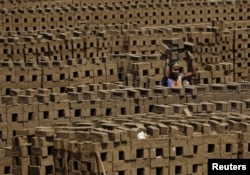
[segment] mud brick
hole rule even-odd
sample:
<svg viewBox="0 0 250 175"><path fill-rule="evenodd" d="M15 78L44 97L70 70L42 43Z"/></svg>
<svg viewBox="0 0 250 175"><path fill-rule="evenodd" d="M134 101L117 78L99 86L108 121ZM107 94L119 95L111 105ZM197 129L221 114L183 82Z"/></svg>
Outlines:
<svg viewBox="0 0 250 175"><path fill-rule="evenodd" d="M82 165L86 163L85 162L81 162L82 166L82 167L86 167L87 172L89 172L89 171L93 173L97 174L101 172L102 173L104 173L102 168L100 167L100 163L95 161L96 162L87 162L87 164L86 165ZM103 162L103 166L105 167L105 171L110 172L112 172L112 162ZM88 170L89 165L90 163L90 170Z"/></svg>
<svg viewBox="0 0 250 175"><path fill-rule="evenodd" d="M17 98L19 104L33 104L35 99L35 97L33 96L22 95L18 96L18 100Z"/></svg>
<svg viewBox="0 0 250 175"><path fill-rule="evenodd" d="M155 157L150 159L150 166L151 168L162 167L166 167L167 166L168 168L169 162L169 158L165 158L161 156L157 156Z"/></svg>
<svg viewBox="0 0 250 175"><path fill-rule="evenodd" d="M202 102L200 103L202 106L202 111L205 111L209 113L210 112L215 112L216 110L216 105L214 103L208 102Z"/></svg>
<svg viewBox="0 0 250 175"><path fill-rule="evenodd" d="M76 92L76 87L72 86L66 86L65 88L64 86L64 91L65 93ZM53 91L50 91L54 94L50 94L50 95L53 100L55 100L54 102L56 102L56 101L55 98L56 99L61 96L59 93L53 93ZM54 97L57 96L59 97Z"/></svg>
<svg viewBox="0 0 250 175"><path fill-rule="evenodd" d="M22 147L27 146L31 146L31 142L29 141L27 136L18 136L13 138L12 137L13 146L21 147L24 146Z"/></svg>
<svg viewBox="0 0 250 175"><path fill-rule="evenodd" d="M188 107L187 106L182 104L170 104L171 107L172 105L174 109L174 113L180 113L178 114L183 113L184 108Z"/></svg>
<svg viewBox="0 0 250 175"><path fill-rule="evenodd" d="M54 104L54 119L61 118L65 118L69 117L69 105L68 101L61 101L63 102L55 103Z"/></svg>
<svg viewBox="0 0 250 175"><path fill-rule="evenodd" d="M28 69L28 83L30 88L39 88L41 87L42 75L42 69L32 69L34 68L30 69L32 68Z"/></svg>
<svg viewBox="0 0 250 175"><path fill-rule="evenodd" d="M105 143L107 143L109 140L110 135L108 133L96 130L97 131L92 131L89 133L91 137L91 141L99 141Z"/></svg>
<svg viewBox="0 0 250 175"><path fill-rule="evenodd" d="M127 92L127 96L128 98L132 98L136 99L140 97L140 91L134 88L127 88L125 89Z"/></svg>
<svg viewBox="0 0 250 175"><path fill-rule="evenodd" d="M151 68L151 63L149 62L139 62L137 63L133 63L131 64L132 68L133 71L148 70Z"/></svg>
<svg viewBox="0 0 250 175"><path fill-rule="evenodd" d="M95 92L83 92L82 95L84 100L95 100L97 97L97 93Z"/></svg>
<svg viewBox="0 0 250 175"><path fill-rule="evenodd" d="M81 101L83 102L86 108L100 108L101 102L101 100L85 100Z"/></svg>
<svg viewBox="0 0 250 175"><path fill-rule="evenodd" d="M139 88L134 88L140 92L141 97L152 97L153 96L153 92L152 89L142 88L143 87Z"/></svg>
<svg viewBox="0 0 250 175"><path fill-rule="evenodd" d="M237 134L224 134L222 135L221 136L221 144L220 149L221 147L220 153L221 151L221 157L224 158L237 158L238 154L237 156L239 148L238 147L239 139Z"/></svg>
<svg viewBox="0 0 250 175"><path fill-rule="evenodd" d="M7 127L7 123L3 123L5 124L1 123L0 126L1 126L0 133L0 137L2 141L8 139L8 132Z"/></svg>
<svg viewBox="0 0 250 175"><path fill-rule="evenodd" d="M177 137L178 132L178 128L176 126L170 125L169 129L170 128L169 136L170 135L172 137Z"/></svg>
<svg viewBox="0 0 250 175"><path fill-rule="evenodd" d="M157 86L161 85L162 79L162 74L156 74L158 75L154 75L150 77L147 77L148 84L147 88L152 89L154 86L159 85Z"/></svg>
<svg viewBox="0 0 250 175"><path fill-rule="evenodd" d="M0 159L1 166L0 169L0 173L3 174L7 174L5 173L12 174L13 172L12 158L10 157L4 157Z"/></svg>
<svg viewBox="0 0 250 175"><path fill-rule="evenodd" d="M180 135L188 136L189 137L193 135L194 127L193 129L192 125L179 123L175 123L171 124L176 126L177 128L178 126L178 133L182 134Z"/></svg>
<svg viewBox="0 0 250 175"><path fill-rule="evenodd" d="M250 107L250 99L245 99L241 100L246 104L246 109L249 109Z"/></svg>
<svg viewBox="0 0 250 175"><path fill-rule="evenodd" d="M182 157L180 158L176 158L173 160L170 159L169 162L169 174L187 174L188 168L188 161L187 163L188 158Z"/></svg>
<svg viewBox="0 0 250 175"><path fill-rule="evenodd" d="M132 86L136 87L140 87L144 88L148 87L148 80L146 76L135 76L135 78L133 80L133 85Z"/></svg>
<svg viewBox="0 0 250 175"><path fill-rule="evenodd" d="M104 100L100 102L100 107L103 108L108 108L106 109L110 108L114 108L115 105L116 107L116 102L119 102L119 100L108 100L106 101Z"/></svg>
<svg viewBox="0 0 250 175"><path fill-rule="evenodd" d="M215 93L226 93L226 86L223 84L211 84L210 87L210 92Z"/></svg>
<svg viewBox="0 0 250 175"><path fill-rule="evenodd" d="M167 138L157 138L153 139L150 139L150 158L156 158L160 157L167 158L169 157L169 140L171 139ZM166 164L165 166L167 166Z"/></svg>
<svg viewBox="0 0 250 175"><path fill-rule="evenodd" d="M120 134L120 138L121 142L125 142L129 140L130 140L129 133L128 131L121 128L117 128L113 130L116 132L119 132Z"/></svg>
<svg viewBox="0 0 250 175"><path fill-rule="evenodd" d="M31 147L31 156L36 156L47 157L52 155L53 154L52 149L53 151L52 147Z"/></svg>
<svg viewBox="0 0 250 175"><path fill-rule="evenodd" d="M37 127L35 132L36 136L41 137L53 137L55 134L55 130L53 128L49 127Z"/></svg>
<svg viewBox="0 0 250 175"><path fill-rule="evenodd" d="M55 104L57 104L61 101L67 101L68 99L68 95L64 93L51 93L50 96L50 100L51 102L55 102Z"/></svg>
<svg viewBox="0 0 250 175"><path fill-rule="evenodd" d="M185 103L185 104L188 108L190 111L190 112L194 113L198 113L202 112L202 105L198 103Z"/></svg>
<svg viewBox="0 0 250 175"><path fill-rule="evenodd" d="M168 135L169 133L169 127L166 125L162 123L160 123L156 126L160 129L160 135Z"/></svg>
<svg viewBox="0 0 250 175"><path fill-rule="evenodd" d="M149 167L150 165L150 159L148 158L135 158L137 159L133 160L130 161L131 165L131 169L136 168L138 169L139 168ZM143 152L147 151L147 152L149 151L144 149ZM140 156L142 155L138 155L136 156Z"/></svg>
<svg viewBox="0 0 250 175"><path fill-rule="evenodd" d="M2 102L2 104L7 105L17 105L18 103L17 99L19 98L12 96L7 96L9 95L5 96L2 96L2 100L1 98Z"/></svg>
<svg viewBox="0 0 250 175"><path fill-rule="evenodd" d="M69 78L70 80L77 79L81 78L82 76L82 70L80 66L75 66L77 67L70 66L69 69Z"/></svg>
<svg viewBox="0 0 250 175"><path fill-rule="evenodd" d="M200 79L209 79L211 76L211 72L209 71L197 71L197 78Z"/></svg>
<svg viewBox="0 0 250 175"><path fill-rule="evenodd" d="M182 137L172 138L171 136L170 141L170 146L169 144L170 148L169 157L175 158L178 157L188 156L191 155L189 148L187 147L188 145L188 140L187 138L189 137Z"/></svg>
<svg viewBox="0 0 250 175"><path fill-rule="evenodd" d="M47 174L54 174L54 167L53 165L39 166L30 165L29 168L29 172L32 174L40 175Z"/></svg>
<svg viewBox="0 0 250 175"><path fill-rule="evenodd" d="M153 112L160 114L174 114L174 107L172 106L166 105L162 105L158 104L160 105L154 105L153 108Z"/></svg>
<svg viewBox="0 0 250 175"><path fill-rule="evenodd" d="M54 116L53 117L53 112L52 112L54 107L52 106L55 104L51 103L46 103L48 104L44 103L46 104L38 104L38 116L39 122L46 121L52 122L50 121L52 121Z"/></svg>
<svg viewBox="0 0 250 175"><path fill-rule="evenodd" d="M220 139L220 135L212 134L214 135L204 135L204 142L206 145L206 155L205 153L206 158L220 158L220 144L221 140Z"/></svg>
<svg viewBox="0 0 250 175"><path fill-rule="evenodd" d="M45 88L39 88L38 90L38 94L49 95L51 93L51 89Z"/></svg>
<svg viewBox="0 0 250 175"><path fill-rule="evenodd" d="M101 84L95 83L87 85L89 86L89 91L90 91L93 92L91 91L95 92L99 90L103 90L103 86L102 88Z"/></svg>
<svg viewBox="0 0 250 175"><path fill-rule="evenodd" d="M204 85L202 84L198 85L197 86L197 94L205 94L210 92L210 86L205 84Z"/></svg>
<svg viewBox="0 0 250 175"><path fill-rule="evenodd" d="M175 104L180 103L181 104L186 103L186 97L185 96L173 95L169 95L163 100L165 101L164 104Z"/></svg>
<svg viewBox="0 0 250 175"><path fill-rule="evenodd" d="M147 126L147 134L149 134L152 138L156 138L159 137L160 133L160 132L159 128L158 128L154 126Z"/></svg>
<svg viewBox="0 0 250 175"><path fill-rule="evenodd" d="M21 174L21 175L25 174L29 174L28 167L27 165L21 166L16 166L18 165L14 166L13 165L12 170L13 174Z"/></svg>
<svg viewBox="0 0 250 175"><path fill-rule="evenodd" d="M246 82L247 83L241 83L240 87L241 85L241 92L249 92L250 90L250 83Z"/></svg>
<svg viewBox="0 0 250 175"><path fill-rule="evenodd" d="M20 156L21 157L25 157L29 156L29 148L25 146L23 147L12 147L11 152L12 156L16 157Z"/></svg>
<svg viewBox="0 0 250 175"><path fill-rule="evenodd" d="M214 94L214 99L219 101L223 99L224 101L237 100L241 100L242 98L242 96L244 96L242 93L232 92L231 93L221 94L217 93L219 94ZM247 98L247 94L245 94L245 98L246 96Z"/></svg>
<svg viewBox="0 0 250 175"><path fill-rule="evenodd" d="M248 92L241 92L240 95L240 99L237 100L245 99L249 99L250 97L250 93Z"/></svg>
<svg viewBox="0 0 250 175"><path fill-rule="evenodd" d="M195 96L197 95L197 87L195 86L185 86L184 88L186 96L188 94Z"/></svg>
<svg viewBox="0 0 250 175"><path fill-rule="evenodd" d="M44 147L42 146L46 147L50 147L54 145L53 144L54 136L50 136L52 137L39 137L38 140L39 147Z"/></svg>
<svg viewBox="0 0 250 175"><path fill-rule="evenodd" d="M210 102L214 103L217 111L227 112L231 111L231 106L229 102L223 101L212 101Z"/></svg>
<svg viewBox="0 0 250 175"><path fill-rule="evenodd" d="M199 162L201 163L205 160L205 156L207 149L206 151L207 147L205 146L207 146L203 139L202 135L195 135L195 136L188 138L188 145L191 155L192 153L192 158L194 158L199 157L201 161Z"/></svg>
<svg viewBox="0 0 250 175"><path fill-rule="evenodd" d="M168 166L164 166L162 167L158 167L152 168L154 167L150 168L150 174L153 175L157 175L159 171L160 172L163 173L165 175L169 175L169 167Z"/></svg>
<svg viewBox="0 0 250 175"><path fill-rule="evenodd" d="M19 89L10 89L10 93L9 91L10 96L17 96L24 95L24 92L26 91Z"/></svg>
<svg viewBox="0 0 250 175"><path fill-rule="evenodd" d="M70 92L66 94L68 94L68 99L71 101L80 101L84 98L83 97L82 93L74 92ZM59 98L57 102L59 102L60 99Z"/></svg>
<svg viewBox="0 0 250 175"><path fill-rule="evenodd" d="M28 136L28 137L36 135L35 134L35 129L34 128L30 129L32 128L24 128L22 129L16 130L16 136Z"/></svg>
<svg viewBox="0 0 250 175"><path fill-rule="evenodd" d="M118 89L118 85L114 83L105 82L107 83L103 82L102 84L103 88L103 90L107 90Z"/></svg>
<svg viewBox="0 0 250 175"><path fill-rule="evenodd" d="M36 97L36 101L40 103L49 103L50 101L50 95L41 94L37 94Z"/></svg>
<svg viewBox="0 0 250 175"><path fill-rule="evenodd" d="M17 167L22 166L24 167L25 166L29 167L27 166L30 165L30 157L28 156L26 157L13 157L13 165L14 163L13 167Z"/></svg>
<svg viewBox="0 0 250 175"><path fill-rule="evenodd" d="M201 162L198 158L194 159L192 157L192 161L188 163L187 168L187 173L190 174L202 174L204 170L203 166L203 162ZM196 160L197 159L199 160Z"/></svg>
<svg viewBox="0 0 250 175"><path fill-rule="evenodd" d="M171 87L171 91L170 89L171 93L171 94L175 95L184 96L185 94L185 89L181 87Z"/></svg>
<svg viewBox="0 0 250 175"><path fill-rule="evenodd" d="M99 65L93 65L93 73L94 77L106 76L107 75L106 70L107 69L103 69L103 67Z"/></svg>
<svg viewBox="0 0 250 175"><path fill-rule="evenodd" d="M112 90L108 91L110 92L110 98L114 100L119 99L123 99L123 100L127 99L127 94L126 90Z"/></svg>
<svg viewBox="0 0 250 175"><path fill-rule="evenodd" d="M131 169L131 162L130 161L120 160L115 160L117 161L113 161L112 167L113 165L113 171L117 172L118 171L123 171Z"/></svg>
<svg viewBox="0 0 250 175"><path fill-rule="evenodd" d="M93 130L101 132L109 134L108 135L109 141L118 142L120 142L121 138L120 140L120 136L121 136L119 131L112 131L105 129L100 128L96 128Z"/></svg>
<svg viewBox="0 0 250 175"><path fill-rule="evenodd" d="M71 140L76 138L76 132L74 131L70 131L69 132L70 128L68 128L63 131L57 131L56 133L56 137L62 139L70 139ZM61 140L57 141L59 140L56 141L59 142L61 145L62 143L62 141Z"/></svg>
<svg viewBox="0 0 250 175"><path fill-rule="evenodd" d="M6 115L7 110L6 112L7 109L5 105L0 105L0 123L6 123L7 119L7 113Z"/></svg>
<svg viewBox="0 0 250 175"><path fill-rule="evenodd" d="M236 83L230 82L226 84L225 83L226 89L226 91L229 92L236 92L240 93L241 92L241 88L240 83Z"/></svg>
<svg viewBox="0 0 250 175"><path fill-rule="evenodd" d="M240 124L239 123L236 119L236 121L231 118L226 122L229 124L229 130L237 131L241 130L239 129L240 127L239 128Z"/></svg>
<svg viewBox="0 0 250 175"><path fill-rule="evenodd" d="M89 91L89 86L87 85L77 85L76 88L77 88L77 92L81 93L82 92Z"/></svg>
<svg viewBox="0 0 250 175"><path fill-rule="evenodd" d="M228 131L228 123L223 123L213 120L209 120L208 122L212 130L215 131L220 134L226 134Z"/></svg>
<svg viewBox="0 0 250 175"><path fill-rule="evenodd" d="M130 160L130 150L128 150L129 146L129 143L128 145L121 148L118 148L113 151L112 154L113 158L112 156L113 163L117 162L118 161L122 161L118 163L122 163L121 162L125 163L125 162Z"/></svg>
<svg viewBox="0 0 250 175"><path fill-rule="evenodd" d="M23 117L22 112L23 114L23 109L21 105L17 105L19 106L7 106L6 111L6 116L7 114L6 118L7 120L5 121L10 122L21 122L23 121Z"/></svg>
<svg viewBox="0 0 250 175"><path fill-rule="evenodd" d="M7 88L11 87L11 84L15 82L15 78L16 74L15 76L15 71L11 70L10 71L9 69L7 73L6 70L2 69L0 69L1 75L0 77L1 81L1 87L3 88Z"/></svg>
<svg viewBox="0 0 250 175"><path fill-rule="evenodd" d="M250 128L250 124L249 124L245 122L240 122L240 130L244 133L249 132Z"/></svg>
<svg viewBox="0 0 250 175"><path fill-rule="evenodd" d="M246 133L242 133L240 134L239 147L239 151L238 149L239 154L239 158L248 158L250 155L249 147L250 145L250 135Z"/></svg>
<svg viewBox="0 0 250 175"><path fill-rule="evenodd" d="M134 130L133 128L131 129L124 127L118 127L117 130L120 130L122 133L122 131L126 131L128 136L130 140L133 139L137 139L137 132L138 132L136 128Z"/></svg>

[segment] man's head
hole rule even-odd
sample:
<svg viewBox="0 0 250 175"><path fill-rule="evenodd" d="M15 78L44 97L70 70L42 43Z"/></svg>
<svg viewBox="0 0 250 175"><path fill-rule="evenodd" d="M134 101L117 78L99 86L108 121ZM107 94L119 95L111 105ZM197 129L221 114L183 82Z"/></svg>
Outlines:
<svg viewBox="0 0 250 175"><path fill-rule="evenodd" d="M181 68L178 62L178 60L171 60L169 64L170 72L170 77L173 79L178 79L178 77L180 73L180 68Z"/></svg>

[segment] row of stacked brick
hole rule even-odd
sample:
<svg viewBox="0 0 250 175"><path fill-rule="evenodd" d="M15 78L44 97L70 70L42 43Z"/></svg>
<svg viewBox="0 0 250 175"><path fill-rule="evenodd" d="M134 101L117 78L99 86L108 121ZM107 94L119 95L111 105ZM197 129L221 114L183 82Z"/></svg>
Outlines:
<svg viewBox="0 0 250 175"><path fill-rule="evenodd" d="M219 112L249 114L250 104L250 85L247 81L246 83L235 83L191 86L182 87L173 87L169 88L160 86L156 86L150 89L144 88L136 88L122 84L107 83L71 86L65 87L65 93L57 93L53 92L49 89L42 88L38 89L10 89L9 95L1 96L0 115L0 147L6 146L11 144L11 138L16 135L16 129L30 128L38 126L50 126L54 123L73 123L81 121L87 118L93 118L97 117L98 119L128 115L135 115L152 113L170 115L186 113L189 110L191 114L212 113Z"/></svg>
<svg viewBox="0 0 250 175"><path fill-rule="evenodd" d="M198 5L201 3L208 4L212 4L216 3L223 4L229 4L233 3L238 4L247 3L247 0L229 0L231 1L225 0L218 0L220 1L212 0L163 0L165 1L159 0L109 0L94 0L96 1L86 0L83 1L79 0L69 0L65 1L55 0L46 0L42 1L38 0L10 0L12 1L6 0L1 0L0 3L0 7L7 8L18 8L23 7L21 8L37 7L35 8L57 7L73 5L75 6L90 5L97 5L116 4L114 3L121 4L128 4L149 3L168 3L172 4L185 3L194 3Z"/></svg>
<svg viewBox="0 0 250 175"><path fill-rule="evenodd" d="M137 30L130 28L124 36L117 38L107 32L97 32L94 38L92 34L87 36L69 37L73 35L68 32L60 32L56 34L48 33L36 36L16 37L6 37L2 38L1 51L1 60L2 91L10 88L17 87L24 88L28 87L33 88L62 88L68 85L85 84L103 82L127 81L127 84L138 87L151 87L154 85L159 85L162 77L164 60L160 60L157 49L163 38L167 38L172 42L177 42L182 43L179 50L183 51L183 41L193 40L197 40L198 49L195 58L198 70L196 78L196 84L225 83L235 81L248 80L250 59L249 61L248 35L241 30L230 30L217 33L221 37L217 37L214 32L207 32L208 28L202 32L198 32L201 28L188 28L182 27L164 28L159 28L155 29L151 28ZM184 60L182 60L184 73L186 69ZM242 40L233 40L234 35ZM195 30L189 34L189 29ZM39 41L40 36L45 40ZM232 47L234 42L237 47ZM180 38L172 38L177 35ZM100 26L99 30L104 29ZM80 32L73 31L75 34ZM160 33L161 30L166 33Z"/></svg>
<svg viewBox="0 0 250 175"><path fill-rule="evenodd" d="M73 27L78 26L78 21L88 21L92 23L108 25L106 24L114 24L135 23L142 26L151 26L166 25L185 24L209 23L216 18L218 19L232 22L249 20L250 14L248 9L250 5L248 1L239 1L242 3L234 3L231 1L209 2L192 2L172 3L168 2L154 3L156 2L120 4L117 2L113 4L85 5L75 5L71 3L63 5L56 4L52 7L45 1L41 1L38 3L46 3L47 7L38 7L31 3L30 6L19 8L21 7L2 7L0 15L0 30L3 32L8 32L15 31L19 32L38 31L61 28ZM56 3L59 1L50 1Z"/></svg>
<svg viewBox="0 0 250 175"><path fill-rule="evenodd" d="M85 120L81 122L76 122L73 126L59 125L52 127L38 127L30 129L21 129L17 131L17 136L13 138L11 150L11 157L14 163L11 165L5 162L5 167L9 167L13 175L20 174L20 175L43 174L49 175L54 174L61 175L66 173L71 174L103 174L128 175L132 174L141 175L170 175L174 174L187 175L207 174L207 164L209 158L250 158L249 150L250 140L249 131L250 127L247 116L241 115L217 114L191 117L187 117L182 115L174 116L168 116L149 114L148 115L128 116L99 120ZM145 138L138 137L138 133L145 133Z"/></svg>

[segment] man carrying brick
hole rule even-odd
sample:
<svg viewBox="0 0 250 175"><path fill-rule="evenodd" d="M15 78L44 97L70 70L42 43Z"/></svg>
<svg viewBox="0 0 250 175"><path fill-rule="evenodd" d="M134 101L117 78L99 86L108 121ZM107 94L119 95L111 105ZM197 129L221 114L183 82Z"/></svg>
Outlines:
<svg viewBox="0 0 250 175"><path fill-rule="evenodd" d="M195 63L193 60L193 52L194 50L190 43L184 43L185 47L185 55L184 59L187 64L187 72L183 74L181 72L181 67L179 63L179 56L180 54L174 56L174 59L173 56L172 51L168 46L163 43L162 44L160 48L160 51L162 59L166 60L166 62L164 68L164 72L162 80L162 85L167 87L176 86L181 86L183 85L183 81L186 80L185 83L186 84L192 84L192 77L196 75L196 68Z"/></svg>

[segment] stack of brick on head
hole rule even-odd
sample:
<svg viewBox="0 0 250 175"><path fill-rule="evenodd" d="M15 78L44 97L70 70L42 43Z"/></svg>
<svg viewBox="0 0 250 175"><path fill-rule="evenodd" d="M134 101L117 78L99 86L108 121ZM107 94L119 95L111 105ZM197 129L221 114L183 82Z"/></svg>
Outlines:
<svg viewBox="0 0 250 175"><path fill-rule="evenodd" d="M193 60L193 55L195 51L195 44L188 42L183 42L182 39L176 38L173 39L163 40L159 48L161 54L161 58L165 60L164 71L164 72L162 80L162 85L165 86L169 87L176 86L181 86L183 85L183 81L185 80L185 84L192 84L192 79L196 74L196 68L195 63ZM182 61L186 62L186 69ZM183 71L186 70L185 72Z"/></svg>

